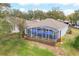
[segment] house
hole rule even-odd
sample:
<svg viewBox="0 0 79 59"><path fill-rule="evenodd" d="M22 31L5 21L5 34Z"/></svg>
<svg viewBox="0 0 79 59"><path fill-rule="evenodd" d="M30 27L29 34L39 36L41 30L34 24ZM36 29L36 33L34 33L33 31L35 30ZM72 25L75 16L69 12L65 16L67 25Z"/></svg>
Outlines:
<svg viewBox="0 0 79 59"><path fill-rule="evenodd" d="M74 27L79 29L79 19L76 23L76 25Z"/></svg>
<svg viewBox="0 0 79 59"><path fill-rule="evenodd" d="M78 19L77 24L79 27L79 21Z"/></svg>
<svg viewBox="0 0 79 59"><path fill-rule="evenodd" d="M66 20L64 20L65 25L66 24L70 24L70 21Z"/></svg>
<svg viewBox="0 0 79 59"><path fill-rule="evenodd" d="M27 20L26 22L25 31L25 35L30 36L28 37L38 38L45 39L50 40L48 39L56 41L60 38L65 35L68 29L68 25L62 22L52 19L48 18L49 19L41 20L35 20L31 21Z"/></svg>

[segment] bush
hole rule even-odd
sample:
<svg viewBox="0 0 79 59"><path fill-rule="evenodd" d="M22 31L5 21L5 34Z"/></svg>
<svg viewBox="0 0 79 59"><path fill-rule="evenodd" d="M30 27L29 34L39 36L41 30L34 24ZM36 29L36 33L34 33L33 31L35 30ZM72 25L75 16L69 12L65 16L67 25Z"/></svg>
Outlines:
<svg viewBox="0 0 79 59"><path fill-rule="evenodd" d="M67 32L67 34L72 34L72 30L69 28Z"/></svg>
<svg viewBox="0 0 79 59"><path fill-rule="evenodd" d="M75 40L72 45L73 45L74 48L79 49L79 37L78 35L75 39Z"/></svg>

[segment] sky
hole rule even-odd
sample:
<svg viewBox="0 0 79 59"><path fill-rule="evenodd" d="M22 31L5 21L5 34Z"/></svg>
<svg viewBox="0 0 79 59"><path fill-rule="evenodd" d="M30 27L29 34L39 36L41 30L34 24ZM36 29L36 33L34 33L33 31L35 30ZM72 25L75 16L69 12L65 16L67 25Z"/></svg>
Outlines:
<svg viewBox="0 0 79 59"><path fill-rule="evenodd" d="M4 2L2 3L6 2L7 3L11 3L11 8L16 9L20 9L18 10L27 12L29 10L38 10L36 9L42 10L46 12L52 9L53 8L58 8L62 10L63 10L63 11L65 14L66 15L73 13L75 9L76 10L79 9L79 1L78 3L79 0L0 0L0 2Z"/></svg>

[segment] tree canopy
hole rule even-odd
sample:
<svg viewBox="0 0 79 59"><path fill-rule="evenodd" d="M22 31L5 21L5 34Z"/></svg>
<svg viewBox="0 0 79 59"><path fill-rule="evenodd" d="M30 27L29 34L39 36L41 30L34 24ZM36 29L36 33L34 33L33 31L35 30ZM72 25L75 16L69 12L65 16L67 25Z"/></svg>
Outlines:
<svg viewBox="0 0 79 59"><path fill-rule="evenodd" d="M11 7L9 3L0 3L0 8L6 7L4 8L8 7Z"/></svg>
<svg viewBox="0 0 79 59"><path fill-rule="evenodd" d="M71 21L71 23L77 24L76 23L79 19L79 10L75 10L74 13L72 13L66 17Z"/></svg>
<svg viewBox="0 0 79 59"><path fill-rule="evenodd" d="M47 12L48 18L59 19L64 20L65 19L65 15L64 15L63 11L54 9L51 11L49 11Z"/></svg>

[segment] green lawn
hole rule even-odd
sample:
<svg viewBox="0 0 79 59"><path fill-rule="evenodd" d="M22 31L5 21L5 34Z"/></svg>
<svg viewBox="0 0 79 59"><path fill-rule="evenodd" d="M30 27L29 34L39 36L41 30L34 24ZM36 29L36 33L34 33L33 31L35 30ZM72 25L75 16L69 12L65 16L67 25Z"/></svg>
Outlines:
<svg viewBox="0 0 79 59"><path fill-rule="evenodd" d="M21 39L19 39L17 35L13 35L15 36L10 37L12 36L8 37L5 37L1 39L0 40L0 55L7 55L5 56L9 55L16 56L16 55L21 56L54 56L55 54L47 49L40 48L36 46L32 46L32 44L30 44L27 40Z"/></svg>

